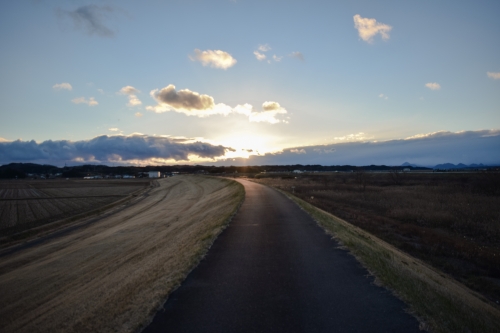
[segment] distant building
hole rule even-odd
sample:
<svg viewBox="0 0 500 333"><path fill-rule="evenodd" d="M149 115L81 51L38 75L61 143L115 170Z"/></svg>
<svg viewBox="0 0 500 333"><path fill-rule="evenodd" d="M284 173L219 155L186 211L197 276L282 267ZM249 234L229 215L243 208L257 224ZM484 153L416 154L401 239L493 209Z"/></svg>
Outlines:
<svg viewBox="0 0 500 333"><path fill-rule="evenodd" d="M412 170L409 168L405 168L404 167L403 172L409 172Z"/></svg>
<svg viewBox="0 0 500 333"><path fill-rule="evenodd" d="M160 178L160 171L149 171L149 178Z"/></svg>
<svg viewBox="0 0 500 333"><path fill-rule="evenodd" d="M135 176L127 175L123 175L123 179L131 179L135 178Z"/></svg>
<svg viewBox="0 0 500 333"><path fill-rule="evenodd" d="M303 171L299 170L294 170L293 173L303 173Z"/></svg>

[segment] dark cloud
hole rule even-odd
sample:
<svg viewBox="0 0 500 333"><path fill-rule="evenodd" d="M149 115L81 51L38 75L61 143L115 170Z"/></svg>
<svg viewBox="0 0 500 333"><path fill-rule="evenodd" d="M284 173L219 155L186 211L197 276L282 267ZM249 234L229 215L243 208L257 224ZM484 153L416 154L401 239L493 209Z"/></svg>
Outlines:
<svg viewBox="0 0 500 333"><path fill-rule="evenodd" d="M280 104L276 102L268 101L267 101L263 103L263 110L265 111L280 110L281 108Z"/></svg>
<svg viewBox="0 0 500 333"><path fill-rule="evenodd" d="M199 93L191 91L187 89L176 91L174 85L171 84L159 90L153 90L150 95L157 100L159 104L164 104L175 109L194 110L205 110L215 108L214 100L211 96L207 95L200 95Z"/></svg>
<svg viewBox="0 0 500 333"><path fill-rule="evenodd" d="M228 151L234 151L231 147L217 146L203 142L185 139L140 135L128 136L99 136L89 140L76 141L60 140L55 141L49 140L39 143L33 141L23 141L19 140L8 142L0 142L0 163L5 164L12 162L41 162L53 164L60 164L66 161L93 162L99 162L104 163L112 161L147 161L151 159L173 159L177 161L188 161L191 154L204 158L213 158L222 156Z"/></svg>
<svg viewBox="0 0 500 333"><path fill-rule="evenodd" d="M56 12L60 18L68 17L71 19L76 29L84 29L90 36L95 34L104 37L113 37L116 33L105 25L104 26L104 21L108 19L115 10L109 6L88 5L77 8L75 11L68 11L58 8Z"/></svg>

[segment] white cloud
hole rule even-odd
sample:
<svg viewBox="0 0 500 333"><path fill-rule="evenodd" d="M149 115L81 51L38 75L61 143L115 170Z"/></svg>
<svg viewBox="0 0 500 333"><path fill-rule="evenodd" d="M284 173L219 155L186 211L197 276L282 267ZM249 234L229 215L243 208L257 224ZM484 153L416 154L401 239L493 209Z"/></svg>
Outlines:
<svg viewBox="0 0 500 333"><path fill-rule="evenodd" d="M380 93L379 98L385 99L383 100L388 100L389 99L388 96L384 95L386 94L381 94Z"/></svg>
<svg viewBox="0 0 500 333"><path fill-rule="evenodd" d="M137 106L142 104L142 102L138 99L139 98L135 95L141 92L132 86L126 86L122 88L121 88L118 94L127 95L129 100L127 106L132 107Z"/></svg>
<svg viewBox="0 0 500 333"><path fill-rule="evenodd" d="M97 90L100 94L104 94L104 90L102 89L97 89Z"/></svg>
<svg viewBox="0 0 500 333"><path fill-rule="evenodd" d="M201 62L203 66L209 66L213 68L227 69L233 66L237 63L237 60L233 58L231 54L221 50L210 50L202 51L198 49L194 49L194 55L188 57L193 61L197 61Z"/></svg>
<svg viewBox="0 0 500 333"><path fill-rule="evenodd" d="M119 92L120 94L127 95L134 95L138 93L140 93L141 92L132 86L126 86L122 88L121 88Z"/></svg>
<svg viewBox="0 0 500 333"><path fill-rule="evenodd" d="M433 82L435 83L426 83L425 86L430 89L433 90L440 90L441 88L440 84Z"/></svg>
<svg viewBox="0 0 500 333"><path fill-rule="evenodd" d="M71 100L71 101L76 104L86 104L90 106L94 106L98 105L98 102L93 98L95 97L91 97L88 99L83 98L85 97L81 97Z"/></svg>
<svg viewBox="0 0 500 333"><path fill-rule="evenodd" d="M237 105L233 110L233 112L244 115L248 117L250 122L267 122L271 124L274 124L287 121L278 119L277 116L287 113L286 109L282 108L279 103L275 102L265 101L262 106L263 111L254 111L253 106L247 103L242 105Z"/></svg>
<svg viewBox="0 0 500 333"><path fill-rule="evenodd" d="M134 115L139 118L143 116L144 115L140 112L136 112Z"/></svg>
<svg viewBox="0 0 500 333"><path fill-rule="evenodd" d="M363 141L366 139L365 134L366 133L360 132L358 133L354 133L339 137L334 137L333 140L335 141L348 142L352 142Z"/></svg>
<svg viewBox="0 0 500 333"><path fill-rule="evenodd" d="M67 90L71 91L73 89L71 84L69 83L63 82L65 83L56 84L52 87L53 89L58 90Z"/></svg>
<svg viewBox="0 0 500 333"><path fill-rule="evenodd" d="M110 128L107 130L114 132L116 132L120 130L117 128Z"/></svg>
<svg viewBox="0 0 500 333"><path fill-rule="evenodd" d="M500 72L487 72L487 76L495 80L500 79Z"/></svg>
<svg viewBox="0 0 500 333"><path fill-rule="evenodd" d="M129 98L129 103L127 105L131 107L137 106L142 104L142 102L137 98L138 97L134 95L130 95Z"/></svg>
<svg viewBox="0 0 500 333"><path fill-rule="evenodd" d="M301 52L295 51L296 52L292 52L289 56L297 59L303 61L305 60L303 54Z"/></svg>
<svg viewBox="0 0 500 333"><path fill-rule="evenodd" d="M281 56L279 56L273 55L273 60L277 62L280 62L281 61L283 57Z"/></svg>
<svg viewBox="0 0 500 333"><path fill-rule="evenodd" d="M259 45L258 50L264 52L266 52L272 49L271 48L268 44L262 44L264 45Z"/></svg>
<svg viewBox="0 0 500 333"><path fill-rule="evenodd" d="M286 122L277 118L278 115L285 114L288 112L276 102L264 102L262 106L263 111L255 111L252 105L248 104L238 105L234 108L222 103L215 104L214 98L208 95L201 94L186 89L177 91L174 85L170 84L166 88L151 90L150 95L159 103L154 106L147 106L146 109L157 113L161 113L171 111L183 113L189 116L206 117L213 115L221 115L226 116L230 114L239 114L247 116L250 122L267 122L273 124L281 122Z"/></svg>
<svg viewBox="0 0 500 333"><path fill-rule="evenodd" d="M299 154L306 154L306 151L303 149L292 149L291 148L290 153Z"/></svg>
<svg viewBox="0 0 500 333"><path fill-rule="evenodd" d="M373 43L373 37L380 33L383 40L389 40L389 33L392 29L392 27L386 24L380 23L375 20L377 19L369 18L362 18L359 14L355 14L353 18L355 25L355 27L358 31L360 38L369 43Z"/></svg>
<svg viewBox="0 0 500 333"><path fill-rule="evenodd" d="M261 53L258 51L254 51L253 53L255 56L257 60L261 61L266 59L266 55L262 53Z"/></svg>

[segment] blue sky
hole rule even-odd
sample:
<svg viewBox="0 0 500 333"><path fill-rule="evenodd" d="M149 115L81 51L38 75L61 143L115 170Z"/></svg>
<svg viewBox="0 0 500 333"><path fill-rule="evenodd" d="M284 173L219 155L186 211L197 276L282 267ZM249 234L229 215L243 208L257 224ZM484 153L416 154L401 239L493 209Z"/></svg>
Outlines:
<svg viewBox="0 0 500 333"><path fill-rule="evenodd" d="M139 164L212 162L215 157L221 163L257 163L258 158L238 159L268 153L277 164L283 162L275 152L289 152L298 147L334 146L346 142L376 142L400 140L412 137L433 138L432 133L449 131L448 139L457 138L457 154L447 155L447 161L429 158L424 163L464 162L464 153L459 153L464 131L496 141L496 145L475 140L470 152L479 151L493 157L491 163L500 163L500 38L500 2L496 1L214 1L40 1L5 2L0 11L0 138L0 163L34 161L61 163L61 156L67 161L102 163L118 162ZM128 155L115 153L110 136L123 136L123 143L138 140L147 145L169 145L150 154ZM40 146L46 140L71 143L104 142L110 140L105 147L94 145L95 152L75 150L69 156ZM364 150L357 152L354 144L351 158L340 159L333 153L320 157L324 164L338 164L342 161L362 164L370 162ZM312 148L291 158L302 164L318 160ZM213 148L213 155L201 154L191 147L194 142ZM376 161L398 164L398 157L391 154ZM29 150L21 154L18 146L30 143L41 155ZM400 158L419 159L421 155L412 155L410 146ZM186 152L180 155L168 153L175 148ZM470 154L471 163L484 162L471 160L482 157ZM122 152L137 146L120 146ZM59 143L50 149L63 149Z"/></svg>

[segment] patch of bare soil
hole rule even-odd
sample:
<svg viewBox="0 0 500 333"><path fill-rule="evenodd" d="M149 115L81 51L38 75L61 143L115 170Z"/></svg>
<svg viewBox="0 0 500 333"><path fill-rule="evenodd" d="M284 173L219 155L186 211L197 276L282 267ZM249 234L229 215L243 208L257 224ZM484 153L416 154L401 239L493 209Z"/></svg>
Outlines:
<svg viewBox="0 0 500 333"><path fill-rule="evenodd" d="M200 259L234 213L244 196L242 186L229 180L194 176L179 176L160 181L160 186L149 192L149 196L136 204L87 227L32 248L0 258L0 326L4 332L132 332L142 327Z"/></svg>

